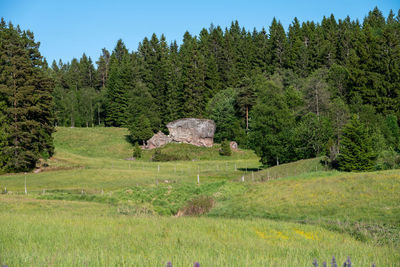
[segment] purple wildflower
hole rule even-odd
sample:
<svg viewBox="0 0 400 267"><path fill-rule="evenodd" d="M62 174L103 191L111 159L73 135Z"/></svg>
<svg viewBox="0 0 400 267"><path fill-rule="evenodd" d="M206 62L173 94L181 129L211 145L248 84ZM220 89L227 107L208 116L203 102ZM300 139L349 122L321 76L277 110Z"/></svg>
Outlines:
<svg viewBox="0 0 400 267"><path fill-rule="evenodd" d="M167 267L173 267L172 263L170 262L168 262L166 266Z"/></svg>
<svg viewBox="0 0 400 267"><path fill-rule="evenodd" d="M349 256L348 256L346 261L344 262L343 266L346 267L352 267L352 264Z"/></svg>
<svg viewBox="0 0 400 267"><path fill-rule="evenodd" d="M372 267L376 267L376 265L374 263L370 266Z"/></svg>
<svg viewBox="0 0 400 267"><path fill-rule="evenodd" d="M313 263L312 263L314 267L318 267L318 264L317 259L314 259Z"/></svg>
<svg viewBox="0 0 400 267"><path fill-rule="evenodd" d="M195 262L194 265L194 267L200 267L200 263L199 262Z"/></svg>
<svg viewBox="0 0 400 267"><path fill-rule="evenodd" d="M335 257L333 255L331 265L333 267L337 267L337 265Z"/></svg>
<svg viewBox="0 0 400 267"><path fill-rule="evenodd" d="M327 263L325 261L322 263L322 267L327 267Z"/></svg>

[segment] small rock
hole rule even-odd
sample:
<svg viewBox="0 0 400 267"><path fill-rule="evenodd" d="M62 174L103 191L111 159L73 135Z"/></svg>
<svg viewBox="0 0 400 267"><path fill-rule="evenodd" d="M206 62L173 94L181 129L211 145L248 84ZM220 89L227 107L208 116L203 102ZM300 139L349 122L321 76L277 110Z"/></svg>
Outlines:
<svg viewBox="0 0 400 267"><path fill-rule="evenodd" d="M234 150L237 150L238 149L238 145L235 141L231 141L230 144L230 148Z"/></svg>

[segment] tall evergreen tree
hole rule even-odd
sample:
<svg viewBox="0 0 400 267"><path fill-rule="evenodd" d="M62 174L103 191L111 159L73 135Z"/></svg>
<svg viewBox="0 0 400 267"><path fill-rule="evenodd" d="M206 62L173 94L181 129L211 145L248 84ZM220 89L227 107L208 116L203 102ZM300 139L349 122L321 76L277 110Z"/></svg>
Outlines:
<svg viewBox="0 0 400 267"><path fill-rule="evenodd" d="M180 53L182 65L182 76L183 96L185 100L183 112L183 115L187 117L203 117L207 100L204 98L205 84L205 63L203 55L200 52L198 48L197 39L186 32L184 38Z"/></svg>
<svg viewBox="0 0 400 267"><path fill-rule="evenodd" d="M52 84L46 72L43 59L39 52L39 44L34 41L33 33L29 31L21 31L19 27L14 27L10 22L7 27L2 18L0 30L0 106L4 113L0 116L0 134L2 141L2 148L0 152L0 167L8 171L28 171L35 167L36 162L40 158L46 158L50 156L54 153L53 141L51 136L54 130L52 109ZM8 132L4 134L6 128Z"/></svg>
<svg viewBox="0 0 400 267"><path fill-rule="evenodd" d="M271 67L275 68L269 70L272 74L276 68L282 68L286 66L287 45L286 34L284 29L281 23L274 18L273 19L272 23L269 29L269 49L271 56Z"/></svg>
<svg viewBox="0 0 400 267"><path fill-rule="evenodd" d="M292 156L289 152L290 138L290 129L292 128L294 121L294 117L292 112L288 107L283 90L271 81L265 81L263 90L259 94L256 105L253 107L252 114L252 119L250 123L250 129L249 138L251 146L261 158L261 162L265 165L278 165L292 160Z"/></svg>
<svg viewBox="0 0 400 267"><path fill-rule="evenodd" d="M340 170L347 171L371 171L373 168L376 159L376 155L373 150L372 141L366 129L359 119L358 116L354 115L348 124L344 127L343 133L338 161Z"/></svg>
<svg viewBox="0 0 400 267"><path fill-rule="evenodd" d="M158 131L161 119L158 112L157 106L153 98L145 84L141 82L137 82L129 95L129 105L127 109L127 122L128 128L130 132L130 136L132 141L142 143L150 138L157 131Z"/></svg>
<svg viewBox="0 0 400 267"><path fill-rule="evenodd" d="M211 99L206 108L207 113L209 118L213 120L216 124L216 131L214 136L215 142L221 142L226 139L227 140L233 140L237 141L241 145L245 145L245 133L240 125L240 121L235 115L235 107L236 103L237 93L233 88L229 88L219 92Z"/></svg>
<svg viewBox="0 0 400 267"><path fill-rule="evenodd" d="M119 39L111 57L110 70L110 74L108 82L106 96L107 100L106 111L107 115L106 120L106 126L126 126L127 118L126 110L128 106L128 95L130 90L134 87L135 79L135 75L132 62L131 57L121 39L120 41Z"/></svg>

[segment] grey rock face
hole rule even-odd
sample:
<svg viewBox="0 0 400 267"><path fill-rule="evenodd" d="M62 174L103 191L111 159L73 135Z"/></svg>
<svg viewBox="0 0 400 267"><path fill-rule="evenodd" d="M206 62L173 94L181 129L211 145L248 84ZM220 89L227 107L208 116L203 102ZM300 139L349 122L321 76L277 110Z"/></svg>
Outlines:
<svg viewBox="0 0 400 267"><path fill-rule="evenodd" d="M144 147L146 149L151 149L155 148L160 147L171 142L185 143L194 145L198 146L211 147L213 146L213 137L215 132L216 126L214 121L205 119L185 118L186 119L181 119L168 123L167 126L170 134L168 136L161 132L159 132L149 139Z"/></svg>
<svg viewBox="0 0 400 267"><path fill-rule="evenodd" d="M167 128L169 129L169 136L173 141L178 142L190 144L198 146L213 147L213 137L215 132L216 126L214 121L205 119L186 118L174 121L167 124Z"/></svg>
<svg viewBox="0 0 400 267"><path fill-rule="evenodd" d="M151 149L155 148L160 147L171 142L172 142L172 140L171 138L160 131L147 141L147 143L145 147L147 149Z"/></svg>

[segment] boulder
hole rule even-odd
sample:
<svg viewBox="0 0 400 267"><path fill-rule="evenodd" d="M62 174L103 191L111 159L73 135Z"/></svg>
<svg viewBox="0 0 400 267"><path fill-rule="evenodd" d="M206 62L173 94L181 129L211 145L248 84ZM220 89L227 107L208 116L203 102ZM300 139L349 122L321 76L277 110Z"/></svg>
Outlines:
<svg viewBox="0 0 400 267"><path fill-rule="evenodd" d="M175 142L185 143L194 145L198 146L211 147L213 146L213 137L215 132L216 126L214 121L205 119L188 118L184 118L171 122L166 125L169 131L169 137Z"/></svg>
<svg viewBox="0 0 400 267"><path fill-rule="evenodd" d="M159 132L146 142L145 148L147 149L151 149L155 148L160 147L173 141L172 140L169 136L168 136L163 133L164 132L159 131Z"/></svg>
<svg viewBox="0 0 400 267"><path fill-rule="evenodd" d="M238 149L238 145L235 141L231 141L230 144L230 148L233 150L237 150Z"/></svg>

